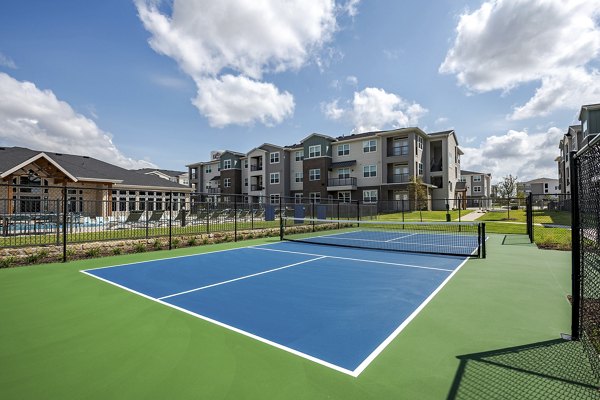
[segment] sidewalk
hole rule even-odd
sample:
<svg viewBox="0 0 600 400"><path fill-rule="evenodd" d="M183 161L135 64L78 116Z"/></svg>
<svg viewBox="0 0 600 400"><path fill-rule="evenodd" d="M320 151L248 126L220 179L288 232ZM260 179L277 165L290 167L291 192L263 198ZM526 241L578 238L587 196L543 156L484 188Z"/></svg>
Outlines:
<svg viewBox="0 0 600 400"><path fill-rule="evenodd" d="M485 214L485 211L481 210L476 210L468 214L464 215L461 216L460 221L463 222L475 221L477 219L481 216ZM458 217L455 221L459 221Z"/></svg>

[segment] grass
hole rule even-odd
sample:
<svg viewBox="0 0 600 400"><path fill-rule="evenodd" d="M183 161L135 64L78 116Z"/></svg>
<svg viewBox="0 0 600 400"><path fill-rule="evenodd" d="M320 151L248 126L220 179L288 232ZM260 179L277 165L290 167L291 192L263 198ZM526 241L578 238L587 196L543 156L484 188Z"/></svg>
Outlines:
<svg viewBox="0 0 600 400"><path fill-rule="evenodd" d="M447 211L409 211L411 212L383 214L381 214L376 218L379 220L402 221L404 216L404 221L446 221ZM449 210L451 221L458 221L459 215L462 217L474 211L472 210Z"/></svg>
<svg viewBox="0 0 600 400"><path fill-rule="evenodd" d="M541 355L527 362L518 357L524 352L505 349L555 341L560 332L568 332L570 320L569 306L564 296L569 292L569 252L540 251L533 246L501 246L502 237L492 235L488 243L488 259L470 260L410 324L358 378L351 377L89 277L79 272L83 269L224 249L237 246L267 243L268 239L120 256L0 270L0 359L4 367L0 376L0 390L4 399L122 398L127 399L201 398L212 399L403 399L441 400L487 398L485 394L494 393L497 398L519 398L509 393L538 393L540 398L584 398L587 386L555 370L543 375L535 373L535 366L549 364L568 371L582 367L581 358L574 364ZM495 351L503 349L503 357L515 356L513 363L504 368L497 362L492 369L472 371L476 361L465 355Z"/></svg>

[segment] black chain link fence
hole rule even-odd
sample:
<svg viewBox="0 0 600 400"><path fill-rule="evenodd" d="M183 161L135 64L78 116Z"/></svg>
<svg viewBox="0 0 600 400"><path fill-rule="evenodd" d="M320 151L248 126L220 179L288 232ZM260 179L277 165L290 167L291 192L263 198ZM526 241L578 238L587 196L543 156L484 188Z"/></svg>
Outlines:
<svg viewBox="0 0 600 400"><path fill-rule="evenodd" d="M571 250L571 229L572 225L571 194L531 194L528 199L528 215L527 219L529 224L528 233L532 242L535 242L541 248L563 250Z"/></svg>
<svg viewBox="0 0 600 400"><path fill-rule="evenodd" d="M580 339L589 358L598 379L600 379L600 140L593 140L577 154L572 156L571 167L571 177L573 200L573 307L573 336Z"/></svg>

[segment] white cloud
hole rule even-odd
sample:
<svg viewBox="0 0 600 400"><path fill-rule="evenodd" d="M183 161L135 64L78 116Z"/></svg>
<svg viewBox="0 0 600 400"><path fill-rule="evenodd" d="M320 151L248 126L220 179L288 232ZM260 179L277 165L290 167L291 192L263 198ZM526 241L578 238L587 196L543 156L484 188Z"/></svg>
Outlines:
<svg viewBox="0 0 600 400"><path fill-rule="evenodd" d="M457 35L453 45L439 69L440 73L456 74L459 84L475 92L498 90L508 91L520 85L530 82L541 82L541 86L526 104L516 108L510 118L521 119L544 114L560 108L576 108L590 100L589 96L598 94L600 85L596 84L594 89L577 94L579 90L585 89L585 83L597 78L597 72L586 69L590 62L597 60L600 53L600 30L596 23L600 10L600 0L491 0L486 2L475 12L462 14L456 29ZM551 96L557 96L567 101L560 102L553 101Z"/></svg>
<svg viewBox="0 0 600 400"><path fill-rule="evenodd" d="M342 8L350 17L354 18L358 13L358 4L359 4L361 0L347 0L345 4L343 4Z"/></svg>
<svg viewBox="0 0 600 400"><path fill-rule="evenodd" d="M440 117L435 120L435 124L438 125L446 124L447 123L449 119L446 117Z"/></svg>
<svg viewBox="0 0 600 400"><path fill-rule="evenodd" d="M355 76L354 76L351 75L346 77L346 83L352 86L357 86L358 84L358 78Z"/></svg>
<svg viewBox="0 0 600 400"><path fill-rule="evenodd" d="M0 140L6 145L21 146L38 150L60 152L81 155L87 155L127 168L156 167L152 163L127 157L116 147L110 134L100 129L94 121L74 111L69 104L56 98L53 92L49 90L40 90L32 82L21 82L4 73L0 73Z"/></svg>
<svg viewBox="0 0 600 400"><path fill-rule="evenodd" d="M353 132L359 132L370 131L391 128L396 128L418 125L418 119L428 111L417 103L410 103L397 95L392 93L388 93L384 90L379 88L366 88L359 92L355 92L353 99L346 108L339 106L339 99L322 105L322 111L329 118L335 120L348 120L352 122L354 127Z"/></svg>
<svg viewBox="0 0 600 400"><path fill-rule="evenodd" d="M280 93L277 87L269 83L260 82L241 76L225 75L217 79L205 79L197 81L198 91L197 97L193 101L194 105L207 117L210 125L216 127L221 127L231 124L245 125L250 124L257 120L268 126L280 123L284 119L293 114L294 106L293 96L289 92Z"/></svg>
<svg viewBox="0 0 600 400"><path fill-rule="evenodd" d="M9 57L0 52L0 66L6 67L12 69L17 69L17 67L14 61Z"/></svg>
<svg viewBox="0 0 600 400"><path fill-rule="evenodd" d="M529 180L544 177L557 177L557 166L554 160L558 155L558 144L564 133L559 128L553 127L544 132L530 134L526 131L509 130L506 134L489 136L477 147L461 147L465 154L461 158L461 166L465 169L491 173L494 181L498 181L509 174L516 176L521 180Z"/></svg>
<svg viewBox="0 0 600 400"><path fill-rule="evenodd" d="M336 54L336 49L329 49L323 58L319 53L337 29L336 21L337 11L333 0L316 0L308 2L301 0L280 1L276 0L248 1L224 0L173 0L172 15L166 16L159 10L156 0L135 0L139 16L145 27L152 35L149 42L154 50L175 60L183 71L193 78L198 85L199 96L193 101L202 113L215 110L203 101L210 96L220 96L211 100L219 103L219 111L210 118L214 122L214 115L218 114L219 127L231 123L249 123L255 120L261 121L280 122L282 118L291 115L289 107L294 101L286 91L283 95L272 84L259 82L265 73L277 73L289 70L297 70L311 61L322 67ZM236 107L222 106L230 102L227 98L238 94L224 90L238 88L243 80L246 89L252 81L255 88L260 84L262 95L269 97L252 98L259 103L238 102ZM235 74L238 84L220 85L217 91L215 82L231 81ZM348 13L355 12L357 1L350 1L344 11ZM228 112L239 112L241 106L245 106L242 119L236 115L223 115ZM213 89L211 93L201 93L205 88ZM271 89L265 90L268 85Z"/></svg>

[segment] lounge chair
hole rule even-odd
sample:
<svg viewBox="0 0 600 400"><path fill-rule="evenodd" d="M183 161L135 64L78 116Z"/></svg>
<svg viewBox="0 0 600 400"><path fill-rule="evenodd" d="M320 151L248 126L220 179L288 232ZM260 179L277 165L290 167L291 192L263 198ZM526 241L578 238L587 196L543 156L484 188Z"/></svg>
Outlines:
<svg viewBox="0 0 600 400"><path fill-rule="evenodd" d="M149 218L144 222L149 225L156 226L160 226L166 224L164 223L168 224L168 221L162 219L164 215L164 211L153 211Z"/></svg>
<svg viewBox="0 0 600 400"><path fill-rule="evenodd" d="M123 229L141 226L140 221L144 213L143 211L131 211L127 217L124 221L109 221L107 225L107 229Z"/></svg>
<svg viewBox="0 0 600 400"><path fill-rule="evenodd" d="M183 209L181 209L172 221L172 223L177 223L182 224L182 223L185 218L186 224L190 221L188 221L189 212Z"/></svg>

